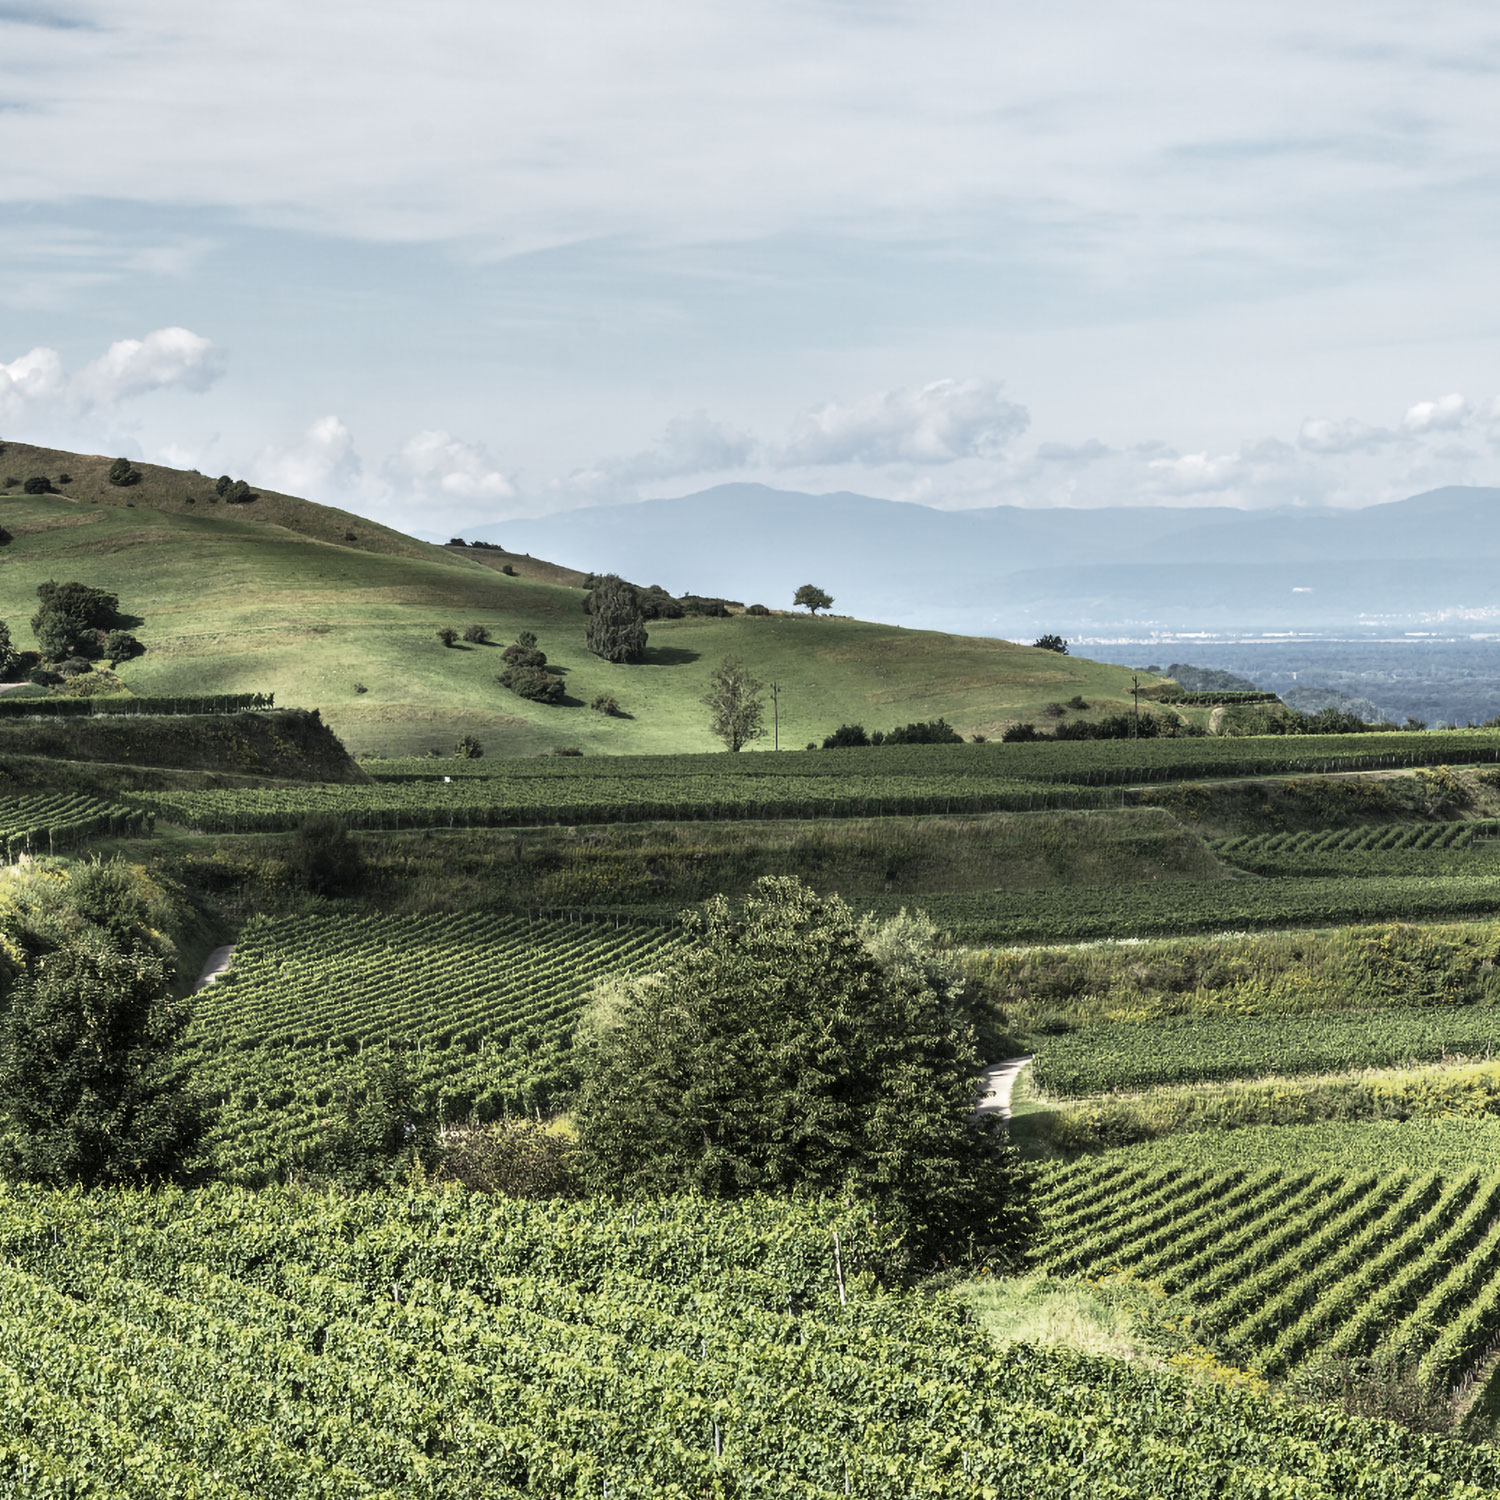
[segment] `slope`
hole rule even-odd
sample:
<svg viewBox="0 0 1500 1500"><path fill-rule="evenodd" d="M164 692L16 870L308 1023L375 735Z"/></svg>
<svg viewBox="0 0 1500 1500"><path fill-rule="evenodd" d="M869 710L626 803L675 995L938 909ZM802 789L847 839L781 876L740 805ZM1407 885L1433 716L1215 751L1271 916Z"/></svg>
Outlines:
<svg viewBox="0 0 1500 1500"><path fill-rule="evenodd" d="M799 746L851 720L876 728L943 716L965 733L994 734L1017 718L1038 718L1045 704L1081 694L1096 711L1118 711L1128 702L1129 672L1012 644L845 620L745 616L654 622L644 664L614 667L586 652L580 590L499 572L448 550L412 543L414 555L339 546L242 514L251 507L128 508L49 496L0 499L0 521L14 538L0 553L0 615L24 647L40 581L73 578L120 593L123 608L145 619L137 632L149 650L120 673L137 693L272 690L280 705L317 707L352 750L400 755L450 749L459 733L476 733L490 754L531 753L576 745L591 754L715 749L701 702L711 668L726 654L740 654L758 675L781 685L781 744ZM529 628L564 675L569 701L554 708L527 703L495 684L503 643ZM484 624L497 645L444 648L435 637L438 627ZM627 717L609 718L585 707L601 692L615 695Z"/></svg>

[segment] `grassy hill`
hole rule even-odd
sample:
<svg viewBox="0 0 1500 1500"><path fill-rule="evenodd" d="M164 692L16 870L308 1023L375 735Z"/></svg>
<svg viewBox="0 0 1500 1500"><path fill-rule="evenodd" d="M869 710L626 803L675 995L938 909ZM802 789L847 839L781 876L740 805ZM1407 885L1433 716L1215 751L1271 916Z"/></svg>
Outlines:
<svg viewBox="0 0 1500 1500"><path fill-rule="evenodd" d="M1127 671L1014 644L851 621L777 616L654 622L644 664L612 667L585 650L581 590L565 582L571 571L510 555L430 546L341 511L266 492L249 505L214 504L208 478L140 464L142 483L120 490L103 478L111 460L6 444L0 455L0 478L71 475L64 496L0 495L0 523L14 538L0 553L0 614L24 648L38 582L71 578L118 592L126 611L141 616L146 656L120 669L130 689L142 693L267 690L286 706L316 706L353 751L407 754L450 749L458 734L476 733L490 754L525 754L576 746L591 754L716 749L701 702L710 670L725 654L740 654L758 675L781 686L781 745L799 747L848 721L881 728L943 716L964 734L997 735L1011 721L1042 718L1045 705L1081 695L1093 712L1117 712L1130 701ZM564 706L534 706L496 684L501 646L529 629L565 677L569 701ZM487 626L495 645L444 648L435 637L439 626ZM599 693L614 694L627 717L609 719L585 706ZM498 571L509 560L518 576Z"/></svg>

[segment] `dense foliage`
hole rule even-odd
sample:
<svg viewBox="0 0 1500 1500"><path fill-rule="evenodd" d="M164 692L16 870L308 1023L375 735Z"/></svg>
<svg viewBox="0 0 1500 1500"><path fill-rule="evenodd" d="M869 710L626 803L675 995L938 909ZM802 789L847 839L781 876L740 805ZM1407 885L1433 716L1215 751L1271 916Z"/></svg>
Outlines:
<svg viewBox="0 0 1500 1500"><path fill-rule="evenodd" d="M586 644L589 651L612 663L636 663L643 659L647 641L644 612L636 590L617 575L609 574L600 579L586 598L585 605L589 616L586 629Z"/></svg>
<svg viewBox="0 0 1500 1500"><path fill-rule="evenodd" d="M977 1045L958 967L936 954L931 931L910 917L864 932L839 898L821 898L794 879L767 877L736 910L720 897L686 918L689 946L663 973L631 984L589 1015L578 1108L584 1178L595 1190L645 1194L691 1189L715 1196L816 1191L850 1193L899 1226L919 1259L965 1255L976 1243L1003 1257L1018 1250L1028 1225L1015 1155L973 1118Z"/></svg>
<svg viewBox="0 0 1500 1500"><path fill-rule="evenodd" d="M701 700L710 710L710 731L723 741L727 750L737 753L750 741L764 736L764 683L755 676L737 656L726 656L711 674L709 691Z"/></svg>
<svg viewBox="0 0 1500 1500"><path fill-rule="evenodd" d="M54 662L74 655L93 660L103 654L109 634L126 623L120 614L118 595L82 583L48 581L38 586L39 609L30 622L42 657Z"/></svg>

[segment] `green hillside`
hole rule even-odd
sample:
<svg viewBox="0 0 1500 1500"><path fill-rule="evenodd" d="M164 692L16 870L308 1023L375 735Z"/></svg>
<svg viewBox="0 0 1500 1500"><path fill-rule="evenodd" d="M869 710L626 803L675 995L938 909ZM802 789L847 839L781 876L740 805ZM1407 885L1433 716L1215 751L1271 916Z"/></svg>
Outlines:
<svg viewBox="0 0 1500 1500"><path fill-rule="evenodd" d="M475 733L492 756L577 747L592 755L716 749L701 702L711 667L731 652L781 687L781 745L799 747L848 721L881 728L943 716L963 733L995 736L1014 720L1043 719L1045 706L1081 695L1092 713L1119 711L1129 703L1130 675L1125 670L1007 643L849 621L773 615L652 622L646 661L638 666L611 666L586 651L580 589L499 571L491 557L431 546L335 510L267 492L248 505L210 504L210 479L142 465L143 482L121 490L103 480L108 460L8 445L0 453L0 478L71 475L66 496L0 495L0 523L14 538L0 553L0 612L20 647L27 647L38 582L74 579L119 593L125 611L141 616L146 655L120 669L127 686L140 694L270 690L281 704L317 707L353 751L400 755L450 749L459 734ZM496 684L501 649L519 630L532 630L566 681L568 701L562 706L531 705ZM495 644L443 648L435 631L484 624ZM601 692L616 696L626 717L609 718L586 707Z"/></svg>

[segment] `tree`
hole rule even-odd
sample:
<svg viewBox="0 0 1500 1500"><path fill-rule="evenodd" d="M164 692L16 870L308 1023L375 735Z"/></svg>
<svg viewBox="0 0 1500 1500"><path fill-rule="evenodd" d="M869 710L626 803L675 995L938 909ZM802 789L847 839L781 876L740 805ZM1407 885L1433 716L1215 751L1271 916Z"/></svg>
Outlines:
<svg viewBox="0 0 1500 1500"><path fill-rule="evenodd" d="M296 883L314 894L326 896L340 896L357 890L362 882L365 870L364 858L359 846L342 821L330 814L313 814L302 819L295 831L287 857L288 870Z"/></svg>
<svg viewBox="0 0 1500 1500"><path fill-rule="evenodd" d="M763 720L764 705L761 696L765 684L753 676L738 657L728 656L722 660L711 676L709 693L700 700L711 709L710 729L713 734L723 740L728 750L738 753L747 742L764 735Z"/></svg>
<svg viewBox="0 0 1500 1500"><path fill-rule="evenodd" d="M104 656L114 663L133 659L138 656L144 654L145 648L133 634L120 630L107 633L103 649Z"/></svg>
<svg viewBox="0 0 1500 1500"><path fill-rule="evenodd" d="M83 943L44 955L33 974L15 986L0 1031L0 1104L15 1127L16 1168L21 1176L39 1182L90 1186L180 1178L194 1170L204 1125L201 1103L190 1090L175 1051L189 1020L188 1006L170 997L167 969L159 956L145 951L116 952L104 942Z"/></svg>
<svg viewBox="0 0 1500 1500"><path fill-rule="evenodd" d="M140 483L142 475L127 458L119 457L111 464L106 476L109 483L117 487L129 487Z"/></svg>
<svg viewBox="0 0 1500 1500"><path fill-rule="evenodd" d="M226 504L242 504L247 503L255 498L247 482L242 479L234 480L224 498Z"/></svg>
<svg viewBox="0 0 1500 1500"><path fill-rule="evenodd" d="M721 896L684 918L691 946L662 973L605 989L586 1016L577 1042L585 1071L575 1116L581 1122L580 1165L588 1189L599 1193L654 1194L692 1190L715 1196L841 1192L870 1205L905 1232L906 1246L922 1265L975 1247L1016 1253L1028 1222L1020 1163L990 1122L975 1121L977 1044L960 966L935 950L931 925L903 916L882 927L860 927L840 898L819 896L792 877L759 880L738 912Z"/></svg>
<svg viewBox="0 0 1500 1500"><path fill-rule="evenodd" d="M511 669L528 669L540 672L547 664L546 654L539 648L536 633L529 631L523 631L518 634L516 641L505 648L502 654L503 658Z"/></svg>
<svg viewBox="0 0 1500 1500"><path fill-rule="evenodd" d="M490 632L483 624L471 624L464 629L463 636L464 641L474 644L487 644L490 640Z"/></svg>
<svg viewBox="0 0 1500 1500"><path fill-rule="evenodd" d="M594 697L590 704L591 710L613 717L621 717L621 709L617 698L611 694L599 694Z"/></svg>
<svg viewBox="0 0 1500 1500"><path fill-rule="evenodd" d="M610 662L618 664L639 662L643 658L647 641L643 609L636 589L616 575L610 574L601 578L587 597L588 621L586 629L586 645L592 653Z"/></svg>
<svg viewBox="0 0 1500 1500"><path fill-rule="evenodd" d="M215 482L215 493L221 498L227 495L235 482L229 474L222 474Z"/></svg>
<svg viewBox="0 0 1500 1500"><path fill-rule="evenodd" d="M437 1126L419 1094L417 1083L403 1050L376 1059L356 1058L348 1063L333 1085L334 1125L312 1150L310 1165L348 1188L390 1186L415 1165L429 1171L437 1165L442 1153Z"/></svg>
<svg viewBox="0 0 1500 1500"><path fill-rule="evenodd" d="M32 496L49 494L54 492L53 487L49 479L43 476L34 476L26 479L22 487L24 494Z"/></svg>
<svg viewBox="0 0 1500 1500"><path fill-rule="evenodd" d="M871 742L869 736L862 725L842 725L830 735L825 737L822 743L822 749L854 747L868 747Z"/></svg>
<svg viewBox="0 0 1500 1500"><path fill-rule="evenodd" d="M98 657L103 649L107 633L121 624L118 596L79 582L58 583L49 580L38 587L39 609L30 624L43 657L54 660L72 656Z"/></svg>
<svg viewBox="0 0 1500 1500"><path fill-rule="evenodd" d="M458 633L454 628L445 626L439 628L436 632L437 637L445 647L453 647L458 639Z"/></svg>
<svg viewBox="0 0 1500 1500"><path fill-rule="evenodd" d="M1068 642L1058 634L1049 633L1041 636L1033 642L1033 647L1064 655L1068 654Z"/></svg>
<svg viewBox="0 0 1500 1500"><path fill-rule="evenodd" d="M798 587L793 598L794 607L807 607L813 616L818 610L831 608L834 598L816 585L808 584Z"/></svg>
<svg viewBox="0 0 1500 1500"><path fill-rule="evenodd" d="M15 650L8 627L4 621L0 621L0 680L9 680L13 675L19 663L19 653Z"/></svg>

